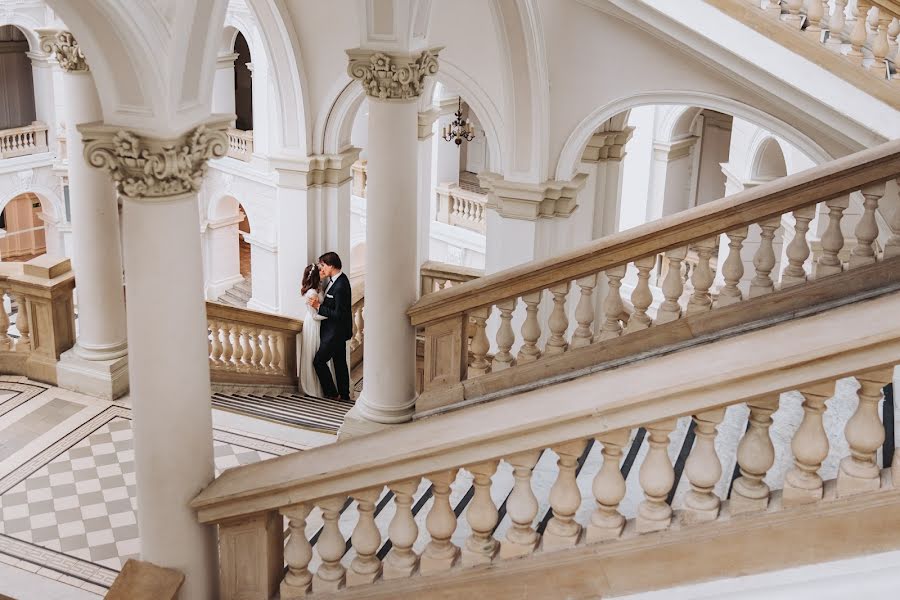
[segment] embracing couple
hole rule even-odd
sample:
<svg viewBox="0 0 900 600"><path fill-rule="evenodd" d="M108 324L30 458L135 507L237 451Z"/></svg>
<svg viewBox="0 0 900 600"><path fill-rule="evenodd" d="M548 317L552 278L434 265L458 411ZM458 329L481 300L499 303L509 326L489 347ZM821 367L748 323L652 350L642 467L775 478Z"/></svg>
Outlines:
<svg viewBox="0 0 900 600"><path fill-rule="evenodd" d="M319 257L318 262L305 267L300 291L307 303L307 317L303 322L301 354L300 383L303 390L307 395L350 402L349 375L347 355L347 342L352 336L352 317L351 286L348 278L341 270L342 264L339 256L333 252L328 252Z"/></svg>

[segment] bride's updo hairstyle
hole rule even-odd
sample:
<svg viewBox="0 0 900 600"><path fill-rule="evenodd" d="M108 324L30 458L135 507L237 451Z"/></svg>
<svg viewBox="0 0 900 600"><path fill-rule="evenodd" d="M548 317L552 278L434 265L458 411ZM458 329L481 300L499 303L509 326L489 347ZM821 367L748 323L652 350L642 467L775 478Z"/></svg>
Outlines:
<svg viewBox="0 0 900 600"><path fill-rule="evenodd" d="M305 268L302 280L301 289L301 295L305 296L306 293L311 289L317 290L320 287L321 279L319 272L318 266L314 264L310 264Z"/></svg>

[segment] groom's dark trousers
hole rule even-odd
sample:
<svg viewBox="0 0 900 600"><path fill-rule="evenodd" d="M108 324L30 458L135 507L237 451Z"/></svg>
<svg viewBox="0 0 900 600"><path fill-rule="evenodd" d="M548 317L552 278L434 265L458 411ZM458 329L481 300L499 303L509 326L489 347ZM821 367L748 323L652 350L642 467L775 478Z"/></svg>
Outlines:
<svg viewBox="0 0 900 600"><path fill-rule="evenodd" d="M343 400L350 401L349 373L346 357L346 343L352 336L352 323L351 290L349 279L342 272L326 292L325 297L319 308L319 315L327 318L321 322L320 337L320 346L313 360L313 365L326 397L340 396ZM336 387L328 367L328 360L333 360Z"/></svg>

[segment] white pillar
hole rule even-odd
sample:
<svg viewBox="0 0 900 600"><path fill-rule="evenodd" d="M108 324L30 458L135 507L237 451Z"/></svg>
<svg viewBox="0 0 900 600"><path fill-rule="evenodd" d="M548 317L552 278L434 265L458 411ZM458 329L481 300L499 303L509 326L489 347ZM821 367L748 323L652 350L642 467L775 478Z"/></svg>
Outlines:
<svg viewBox="0 0 900 600"><path fill-rule="evenodd" d="M240 270L239 245L239 223L244 219L243 214L208 222L206 226L205 241L205 248L208 267L204 280L206 284L206 298L213 301L243 279Z"/></svg>
<svg viewBox="0 0 900 600"><path fill-rule="evenodd" d="M433 157L433 125L440 112L436 109L431 109L427 111L418 113L418 148L417 152L418 162L418 205L417 212L418 218L417 229L418 233L417 250L417 269L429 259L430 235L430 225L432 218L433 207L435 203L433 173L434 162Z"/></svg>
<svg viewBox="0 0 900 600"><path fill-rule="evenodd" d="M212 100L212 109L214 113L227 114L235 114L235 61L238 57L238 54L233 53L218 55L216 66L216 70L214 78Z"/></svg>
<svg viewBox="0 0 900 600"><path fill-rule="evenodd" d="M46 123L48 127L48 145L52 152L56 150L57 137L56 116L53 81L53 71L49 54L28 52L27 54L31 61L35 106L35 116L36 120Z"/></svg>
<svg viewBox="0 0 900 600"><path fill-rule="evenodd" d="M214 477L206 312L203 286L196 183L204 176L206 159L223 156L227 152L226 119L218 119L196 135L194 130L174 139L151 138L125 133L119 127L96 124L82 125L87 157L124 177L117 182L124 202L123 214L128 312L128 340L132 357L131 388L141 559L185 573L180 599L211 599L217 597L217 551L214 527L199 524L189 503ZM178 161L167 161L165 172L157 174L141 188L130 185L128 178L141 177L145 161L127 159L130 143L155 159L164 156L164 145L182 149ZM160 231L166 231L166 243L160 244Z"/></svg>
<svg viewBox="0 0 900 600"><path fill-rule="evenodd" d="M83 154L82 136L75 125L102 119L102 111L93 78L84 59L60 57L61 48L77 45L70 33L41 30L42 49L55 52L65 73L63 78L67 131L69 193L72 229L72 256L77 285L79 335L74 348L62 354L58 367L58 384L62 387L110 399L120 396L128 390L128 367L124 294L122 286L122 265L118 208L115 192L106 174L90 168Z"/></svg>

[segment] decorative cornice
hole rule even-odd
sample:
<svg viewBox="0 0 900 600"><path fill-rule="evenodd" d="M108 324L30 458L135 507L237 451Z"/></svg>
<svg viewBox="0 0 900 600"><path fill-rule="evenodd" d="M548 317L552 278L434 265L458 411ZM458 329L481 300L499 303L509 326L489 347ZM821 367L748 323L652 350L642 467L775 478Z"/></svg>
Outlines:
<svg viewBox="0 0 900 600"><path fill-rule="evenodd" d="M688 156L699 138L698 136L688 136L688 137L668 143L664 142L654 142L652 147L654 159L669 162Z"/></svg>
<svg viewBox="0 0 900 600"><path fill-rule="evenodd" d="M586 146L582 156L582 162L597 162L609 160L621 161L626 156L625 147L632 136L635 128L631 126L619 131L610 131L598 132L593 135Z"/></svg>
<svg viewBox="0 0 900 600"><path fill-rule="evenodd" d="M487 207L496 210L500 216L512 219L535 220L539 218L566 217L572 214L577 207L577 193L585 184L588 175L578 174L570 181L546 181L539 184L535 184L507 181L497 173L485 172L478 175L480 185L488 190Z"/></svg>
<svg viewBox="0 0 900 600"><path fill-rule="evenodd" d="M83 137L85 158L92 167L108 170L120 194L134 200L165 201L198 191L206 173L208 159L225 157L229 148L226 130L229 120L218 117L178 137L164 139L141 135L101 123L90 123L77 126Z"/></svg>
<svg viewBox="0 0 900 600"><path fill-rule="evenodd" d="M226 54L221 54L217 56L217 61L216 65L217 69L234 68L236 59L240 56L236 53L228 53Z"/></svg>
<svg viewBox="0 0 900 600"><path fill-rule="evenodd" d="M89 72L90 70L82 50L73 35L69 31L45 28L36 30L40 37L40 47L44 52L53 54L62 69L67 72Z"/></svg>
<svg viewBox="0 0 900 600"><path fill-rule="evenodd" d="M360 81L368 97L383 100L409 100L417 98L423 90L425 76L437 74L438 68L437 56L442 47L435 47L414 55L407 55L360 49L346 50L349 57L348 73L351 77Z"/></svg>
<svg viewBox="0 0 900 600"><path fill-rule="evenodd" d="M278 157L270 157L270 164L276 171L278 178L278 185L298 189L305 189L322 186L329 187L339 186L352 178L351 166L358 160L361 149L353 147L339 154L327 155L314 155L298 159Z"/></svg>
<svg viewBox="0 0 900 600"><path fill-rule="evenodd" d="M418 140L423 141L429 139L433 134L433 125L435 121L441 114L440 108L432 108L430 110L424 111L418 113Z"/></svg>

